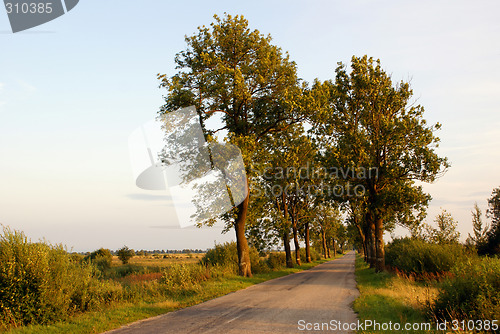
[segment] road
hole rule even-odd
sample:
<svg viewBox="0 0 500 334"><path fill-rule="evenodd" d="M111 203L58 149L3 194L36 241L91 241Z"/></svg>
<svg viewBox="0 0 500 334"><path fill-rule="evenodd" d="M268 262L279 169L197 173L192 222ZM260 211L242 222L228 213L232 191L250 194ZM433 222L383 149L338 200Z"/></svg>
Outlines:
<svg viewBox="0 0 500 334"><path fill-rule="evenodd" d="M351 307L352 303L359 293L356 287L354 272L355 252L350 252L343 257L317 266L311 269L272 280L187 308L137 322L106 333L111 334L209 333L237 334L248 333L301 333L308 332L307 328L313 329L323 323L334 325L336 320L346 324L356 322L357 318ZM342 331L332 331L333 327L329 327L330 332L337 333ZM323 326L324 332L329 331Z"/></svg>

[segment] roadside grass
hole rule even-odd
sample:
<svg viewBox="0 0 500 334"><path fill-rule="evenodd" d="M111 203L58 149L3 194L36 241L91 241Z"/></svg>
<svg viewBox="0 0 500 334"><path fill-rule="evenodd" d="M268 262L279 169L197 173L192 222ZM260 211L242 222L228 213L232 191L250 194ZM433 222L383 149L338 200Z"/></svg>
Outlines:
<svg viewBox="0 0 500 334"><path fill-rule="evenodd" d="M60 334L67 333L76 334L99 333L116 328L129 323L201 303L256 284L311 268L319 264L332 260L334 258L317 260L311 263L305 263L294 268L285 268L260 274L255 274L251 279L234 275L202 282L196 291L188 291L167 297L149 298L148 302L142 301L135 303L128 302L116 303L99 311L87 312L73 317L66 321L48 325L39 325L29 326L8 330L7 334ZM134 265L145 265L139 263Z"/></svg>
<svg viewBox="0 0 500 334"><path fill-rule="evenodd" d="M377 273L367 265L358 254L356 257L356 280L360 295L355 301L353 306L358 315L361 323L368 319L379 324L399 323L402 329L398 331L384 330L379 330L373 327L358 331L358 333L400 333L404 332L419 333L438 333L433 330L413 330L414 326L409 330L405 330L405 324L410 324L413 326L430 323L425 315L426 311L426 305L436 297L438 292L438 283L431 281L419 282L399 276L395 274L387 272ZM431 323L431 329L435 329L435 325Z"/></svg>

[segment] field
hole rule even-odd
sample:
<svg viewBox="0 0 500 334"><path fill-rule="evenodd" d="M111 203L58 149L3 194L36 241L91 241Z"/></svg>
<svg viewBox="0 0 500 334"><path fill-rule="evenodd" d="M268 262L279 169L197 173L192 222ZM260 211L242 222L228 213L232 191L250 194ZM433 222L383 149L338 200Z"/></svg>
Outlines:
<svg viewBox="0 0 500 334"><path fill-rule="evenodd" d="M129 264L134 265L154 267L158 267L163 268L175 263L196 263L206 254L204 253L189 254L183 253L170 253L166 254L156 254L140 256L135 256L130 259ZM117 256L113 256L112 261L112 266L121 266L122 264Z"/></svg>

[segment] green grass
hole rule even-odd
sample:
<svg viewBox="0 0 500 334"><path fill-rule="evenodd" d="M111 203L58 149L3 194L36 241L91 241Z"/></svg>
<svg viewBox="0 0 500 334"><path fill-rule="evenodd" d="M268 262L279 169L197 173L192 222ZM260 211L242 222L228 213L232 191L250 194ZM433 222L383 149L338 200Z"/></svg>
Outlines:
<svg viewBox="0 0 500 334"><path fill-rule="evenodd" d="M402 330L397 331L385 330L373 330L373 326L369 329L359 330L358 333L375 333L379 332L388 333L398 333L407 332L404 328L405 324L416 324L431 323L425 316L425 312L427 302L433 300L438 293L436 283L432 282L417 282L386 272L377 273L366 264L361 257L356 256L356 282L361 295L354 301L354 309L358 314L359 319L363 322L367 320L375 321L380 324L385 323L400 324ZM410 333L432 333L436 331L427 331L411 330ZM435 325L432 323L431 328L435 329Z"/></svg>
<svg viewBox="0 0 500 334"><path fill-rule="evenodd" d="M250 278L241 277L234 275L223 278L215 279L200 283L201 287L194 292L190 292L171 296L168 299L159 297L155 300L151 300L148 302L128 303L114 304L99 311L89 312L73 317L67 321L45 326L42 325L30 326L9 330L7 334L43 334L47 333L54 334L70 333L73 334L100 333L104 331L116 328L128 323L154 316L197 304L268 280L288 275L289 274L309 269L321 263L331 260L319 260L312 263L305 263L300 266L293 268L286 268L261 274L257 274Z"/></svg>

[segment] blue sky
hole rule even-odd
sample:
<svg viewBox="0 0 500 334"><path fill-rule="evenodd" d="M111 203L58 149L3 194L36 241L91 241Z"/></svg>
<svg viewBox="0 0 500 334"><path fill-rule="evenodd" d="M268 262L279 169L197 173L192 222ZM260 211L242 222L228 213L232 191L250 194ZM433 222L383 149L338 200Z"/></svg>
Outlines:
<svg viewBox="0 0 500 334"><path fill-rule="evenodd" d="M233 1L121 1L82 1L71 12L53 21L25 32L12 34L5 10L0 10L0 223L22 230L33 240L44 238L54 243L62 243L78 251L92 250L99 247L118 248L125 244L136 249L207 248L217 242L233 239L233 231L221 237L221 228L186 229L164 228L176 224L162 194L135 188L129 161L128 137L135 128L154 117L162 101L162 91L158 88L157 73L174 74L174 55L185 48L184 35L194 34L198 26L211 24L213 14L242 14L249 20L251 27L273 36L273 42L289 53L297 63L300 77L307 81L333 78L337 61L348 63L352 55L367 55L381 59L382 65L395 81L410 80L418 103L425 107L428 122L442 122L440 154L448 157L452 165L448 173L434 184L423 186L434 198L428 211L429 223L444 207L457 219L463 236L471 231L471 210L475 200L484 209L493 188L500 186L500 151L496 148L500 138L500 42L499 1L258 1L237 3Z"/></svg>

